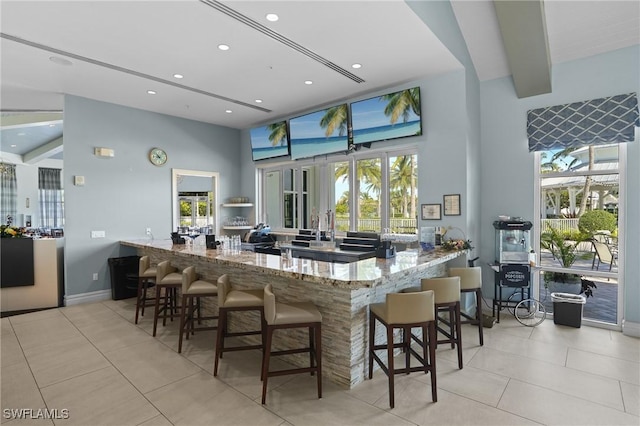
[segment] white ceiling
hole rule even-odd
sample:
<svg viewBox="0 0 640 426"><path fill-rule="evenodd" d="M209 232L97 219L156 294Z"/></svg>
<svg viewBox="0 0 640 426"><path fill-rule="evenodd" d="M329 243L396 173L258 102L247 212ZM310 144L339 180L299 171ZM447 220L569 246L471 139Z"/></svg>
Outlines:
<svg viewBox="0 0 640 426"><path fill-rule="evenodd" d="M8 111L62 111L64 93L166 114L240 129L253 127L426 77L460 69L461 65L402 0L384 1L229 1L199 0L150 1L1 1L1 65L2 151L24 155L47 141L29 142L11 137L5 126ZM639 1L546 1L545 6L552 62L556 63L640 43ZM487 0L451 2L481 81L510 75L492 1ZM227 8L241 16L242 23L219 10ZM274 23L265 19L266 13L277 13L281 19ZM70 60L71 66L51 62L51 57ZM231 48L221 52L217 47L222 42ZM362 63L362 68L352 69L352 63ZM173 78L175 72L184 75L183 79ZM146 94L153 89L157 95Z"/></svg>

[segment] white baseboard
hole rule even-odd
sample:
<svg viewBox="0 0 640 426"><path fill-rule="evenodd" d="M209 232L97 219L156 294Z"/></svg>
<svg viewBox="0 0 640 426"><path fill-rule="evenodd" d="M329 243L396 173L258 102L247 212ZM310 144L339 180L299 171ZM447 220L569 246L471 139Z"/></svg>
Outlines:
<svg viewBox="0 0 640 426"><path fill-rule="evenodd" d="M640 323L636 323L627 321L628 320L623 320L622 329L622 333L625 335L635 337L640 337Z"/></svg>
<svg viewBox="0 0 640 426"><path fill-rule="evenodd" d="M64 305L69 306L81 304L86 303L102 301L111 299L112 293L110 289L72 295L65 295L64 300Z"/></svg>

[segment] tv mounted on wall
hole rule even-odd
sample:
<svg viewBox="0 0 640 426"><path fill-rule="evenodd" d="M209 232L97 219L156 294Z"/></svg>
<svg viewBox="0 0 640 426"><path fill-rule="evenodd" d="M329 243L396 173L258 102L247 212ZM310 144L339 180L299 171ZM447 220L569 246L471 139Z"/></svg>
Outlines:
<svg viewBox="0 0 640 426"><path fill-rule="evenodd" d="M356 102L350 104L353 141L355 145L422 134L421 117L420 88L415 87L410 89L403 90Z"/></svg>
<svg viewBox="0 0 640 426"><path fill-rule="evenodd" d="M252 151L252 157L254 161L286 156L289 155L289 139L287 130L286 121L282 121L260 127L254 128L250 130L251 147Z"/></svg>
<svg viewBox="0 0 640 426"><path fill-rule="evenodd" d="M290 119L289 126L291 147L290 151L292 160L306 158L348 150L348 108L347 104L342 104L312 113Z"/></svg>

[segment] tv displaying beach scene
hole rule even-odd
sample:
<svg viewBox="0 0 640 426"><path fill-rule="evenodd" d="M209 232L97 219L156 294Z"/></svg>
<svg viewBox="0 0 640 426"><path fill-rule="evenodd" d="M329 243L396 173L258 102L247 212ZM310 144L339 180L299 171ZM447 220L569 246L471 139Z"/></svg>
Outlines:
<svg viewBox="0 0 640 426"><path fill-rule="evenodd" d="M348 107L346 103L302 116L296 117L289 120L289 127L291 147L290 151L292 160L306 158L348 150Z"/></svg>
<svg viewBox="0 0 640 426"><path fill-rule="evenodd" d="M272 158L285 156L289 155L289 140L287 130L286 121L281 121L264 126L251 129L250 132L252 155L254 161L262 160Z"/></svg>
<svg viewBox="0 0 640 426"><path fill-rule="evenodd" d="M408 89L356 102L350 104L353 141L355 145L422 134L421 119L420 87Z"/></svg>

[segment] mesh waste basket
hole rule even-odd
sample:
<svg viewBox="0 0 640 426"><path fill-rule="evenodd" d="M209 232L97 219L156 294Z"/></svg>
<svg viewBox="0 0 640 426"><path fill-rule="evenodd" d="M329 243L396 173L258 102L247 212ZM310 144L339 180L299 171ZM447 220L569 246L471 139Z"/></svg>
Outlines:
<svg viewBox="0 0 640 426"><path fill-rule="evenodd" d="M586 302L586 298L584 296L566 293L551 293L552 303L553 301L554 324L564 325L579 328L581 327L583 307Z"/></svg>

